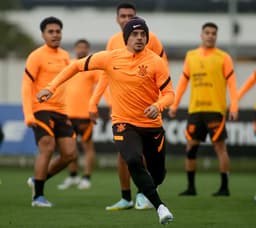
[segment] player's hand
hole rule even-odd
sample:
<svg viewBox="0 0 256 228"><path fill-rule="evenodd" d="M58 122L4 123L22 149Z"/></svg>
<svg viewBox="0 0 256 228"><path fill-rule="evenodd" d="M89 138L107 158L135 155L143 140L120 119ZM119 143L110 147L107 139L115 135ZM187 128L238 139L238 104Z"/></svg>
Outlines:
<svg viewBox="0 0 256 228"><path fill-rule="evenodd" d="M177 110L169 108L169 109L168 113L169 117L174 118L176 117Z"/></svg>
<svg viewBox="0 0 256 228"><path fill-rule="evenodd" d="M159 111L157 107L158 106L152 105L148 107L144 110L144 113L147 117L151 119L155 119L157 118L159 114Z"/></svg>
<svg viewBox="0 0 256 228"><path fill-rule="evenodd" d="M238 120L238 112L230 112L229 115L229 120L234 121Z"/></svg>
<svg viewBox="0 0 256 228"><path fill-rule="evenodd" d="M50 90L46 89L42 89L37 95L37 99L40 103L46 101L50 99L50 98L53 94Z"/></svg>
<svg viewBox="0 0 256 228"><path fill-rule="evenodd" d="M26 117L25 122L26 126L31 127L36 127L37 126L36 122L36 118L35 120L34 116L31 116L27 118Z"/></svg>
<svg viewBox="0 0 256 228"><path fill-rule="evenodd" d="M96 121L99 115L98 112L89 112L89 117L91 121L95 124L97 124L97 121Z"/></svg>

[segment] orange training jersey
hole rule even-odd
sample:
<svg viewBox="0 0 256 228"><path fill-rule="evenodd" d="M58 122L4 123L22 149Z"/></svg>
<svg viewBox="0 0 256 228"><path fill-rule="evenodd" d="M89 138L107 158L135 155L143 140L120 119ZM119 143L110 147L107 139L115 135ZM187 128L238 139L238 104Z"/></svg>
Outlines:
<svg viewBox="0 0 256 228"><path fill-rule="evenodd" d="M36 96L38 92L42 89L64 68L69 64L70 60L68 52L60 48L56 49L52 49L45 44L32 52L28 57L26 63L25 71L23 75L22 88L22 95L23 109L25 117L25 122L34 115L32 113L42 110L48 110L63 113L65 113L65 96L64 94L65 86L61 86L56 92L51 100L41 103L38 102Z"/></svg>
<svg viewBox="0 0 256 228"><path fill-rule="evenodd" d="M107 76L103 73L104 74L100 77L99 82L96 88L91 100L90 101L90 110L94 112L96 108L98 103L99 103L100 99L108 85L107 78ZM153 32L149 32L149 40L146 46L146 48L150 49L151 50L161 57L165 62L168 67L168 61L167 56L161 43ZM109 40L105 49L111 51L116 49L125 48L126 46L124 42L123 36L123 32L119 32L115 34L109 39ZM108 93L106 93L107 103L112 105L111 98Z"/></svg>
<svg viewBox="0 0 256 228"><path fill-rule="evenodd" d="M103 51L95 54L84 59L78 60L70 65L55 78L47 87L50 91L54 92L58 85L62 84L76 73L85 70L103 70L107 73L112 101L112 123L129 123L141 127L160 127L162 124L161 114L155 119L148 119L143 111L150 105L155 104L161 112L167 105L171 105L174 99L174 93L171 80L169 76L169 72L167 67L160 57L147 48L136 54L129 52L127 48L110 51Z"/></svg>
<svg viewBox="0 0 256 228"><path fill-rule="evenodd" d="M229 86L231 105L230 110L237 113L238 109L237 102L238 104L237 93L235 75L233 69L233 64L230 56L225 52L219 49L215 48L210 49L198 48L199 49L192 50L187 53L184 65L183 73L177 87L176 100L173 106L177 106L182 95L184 91L184 86L186 86L186 81L190 80L190 96L189 113L204 112L219 112L225 115L226 111L226 89L227 85Z"/></svg>
<svg viewBox="0 0 256 228"><path fill-rule="evenodd" d="M66 95L67 115L71 118L89 118L89 113L88 108L89 104L89 100L91 97L95 86L98 80L98 77L99 71L94 70L96 71L80 72L78 73L66 83Z"/></svg>
<svg viewBox="0 0 256 228"><path fill-rule="evenodd" d="M162 58L168 63L167 57L163 47L161 43L153 32L149 32L149 40L146 46L146 47L154 52ZM125 48L126 44L125 46L123 35L123 32L119 32L115 34L109 39L109 40L107 44L106 50L112 50L121 48Z"/></svg>

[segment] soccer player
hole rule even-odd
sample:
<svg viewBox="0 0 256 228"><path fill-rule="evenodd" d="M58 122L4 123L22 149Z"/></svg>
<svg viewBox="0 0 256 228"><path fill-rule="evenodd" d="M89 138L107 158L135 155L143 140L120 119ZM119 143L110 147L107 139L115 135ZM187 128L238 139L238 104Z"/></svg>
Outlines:
<svg viewBox="0 0 256 228"><path fill-rule="evenodd" d="M252 73L243 84L239 90L238 93L238 97L239 101L252 87L256 84L256 71L255 69ZM254 133L256 136L256 104L255 104L254 125ZM256 200L256 195L255 193L254 200L255 202Z"/></svg>
<svg viewBox="0 0 256 228"><path fill-rule="evenodd" d="M78 174L78 169L79 169L77 160L70 163L68 167L69 175L62 184L58 185L58 188L62 190L66 189L72 186L77 186L78 189L87 189L91 187L91 181L90 181L94 163L95 157L95 153L94 144L92 140L93 124L89 117L88 107L90 98L93 92L95 86L98 80L99 71L89 71L87 72L80 72L67 83L66 95L67 109L67 114L71 121L77 135L80 136L81 146L84 152L84 174L81 180ZM74 46L74 50L76 57L76 59L80 59L88 55L90 51L90 45L88 41L84 39L79 39L81 40L76 41Z"/></svg>
<svg viewBox="0 0 256 228"><path fill-rule="evenodd" d="M121 187L121 200L114 204L106 207L106 210L116 210L129 209L133 207L133 203L131 193L130 180L130 176L128 168L126 163L123 159L119 152L118 155L118 169L119 179ZM108 41L106 49L108 50L112 50L126 47L123 38L123 29L126 24L130 19L136 15L136 9L134 5L130 3L122 3L117 6L116 13L116 20L120 27L121 31L113 35ZM90 106L89 110L93 119L97 117L97 105L108 84L107 79L107 75L100 77L99 82L92 97L90 101ZM168 60L162 45L153 32L149 32L149 40L146 47L150 49L158 55L165 60L165 61L168 66ZM148 200L139 190L136 196L135 209L146 209L154 207Z"/></svg>
<svg viewBox="0 0 256 228"><path fill-rule="evenodd" d="M69 53L59 47L62 36L62 21L54 17L47 17L41 21L40 28L45 44L35 50L28 56L22 83L22 100L25 123L28 127L32 127L39 152L34 165L34 177L28 179L27 183L32 189L32 206L39 207L51 207L52 203L47 200L44 196L44 187L46 180L53 176L62 170L72 161L76 158L76 147L75 134L70 121L67 117L65 107L65 85L59 87L51 100L44 103L37 102L36 94L43 88L63 69L70 63ZM57 143L60 155L50 162L55 149Z"/></svg>
<svg viewBox="0 0 256 228"><path fill-rule="evenodd" d="M175 101L171 107L169 113L171 117L175 117L178 106L190 80L190 97L188 122L185 133L187 141L186 152L186 159L185 163L188 183L188 188L179 195L183 196L194 196L197 194L195 184L196 165L197 151L201 141L205 141L206 135L209 134L213 146L218 158L221 181L221 185L217 192L214 193L213 196L229 196L228 180L230 163L225 141L227 134L225 126L226 112L226 88L228 85L230 100L229 120L237 120L238 116L238 102L236 80L231 57L225 52L216 47L217 34L218 28L216 24L211 22L203 24L201 32L201 47L187 52L184 64L183 72L180 77L177 87Z"/></svg>
<svg viewBox="0 0 256 228"><path fill-rule="evenodd" d="M123 36L126 47L122 49L118 49L111 51L104 51L96 53L84 59L78 60L64 69L46 88L38 93L37 97L40 102L47 100L53 95L58 87L79 71L96 70L103 70L107 73L112 101L112 113L113 135L115 143L128 166L132 179L137 187L150 201L156 209L158 214L160 223L165 224L172 220L173 216L161 200L157 191L157 187L163 182L166 173L165 162L165 141L164 130L162 124L161 111L173 103L174 97L174 93L170 77L168 68L162 59L152 51L145 47L149 37L148 27L143 19L136 18L130 20L125 26L123 30ZM144 156L147 166L147 168L143 161Z"/></svg>

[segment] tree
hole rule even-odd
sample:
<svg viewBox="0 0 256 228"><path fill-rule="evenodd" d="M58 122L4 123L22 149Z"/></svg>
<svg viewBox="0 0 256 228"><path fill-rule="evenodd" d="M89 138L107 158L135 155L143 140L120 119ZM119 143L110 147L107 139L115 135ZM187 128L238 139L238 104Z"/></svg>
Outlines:
<svg viewBox="0 0 256 228"><path fill-rule="evenodd" d="M0 58L4 58L8 56L10 53L14 53L17 57L23 57L27 56L30 51L36 46L35 42L31 36L27 34L18 26L5 20L4 15L4 11L8 9L8 10L13 9L19 9L21 8L20 1L18 0L10 0L8 1L0 1L0 10L1 14L0 21Z"/></svg>

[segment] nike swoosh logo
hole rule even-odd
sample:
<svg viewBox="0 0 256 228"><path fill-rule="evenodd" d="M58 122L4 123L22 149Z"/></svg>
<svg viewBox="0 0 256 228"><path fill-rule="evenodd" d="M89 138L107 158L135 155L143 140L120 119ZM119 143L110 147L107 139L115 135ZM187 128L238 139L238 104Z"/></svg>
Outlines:
<svg viewBox="0 0 256 228"><path fill-rule="evenodd" d="M156 136L154 136L154 139L158 139L161 135L161 133Z"/></svg>
<svg viewBox="0 0 256 228"><path fill-rule="evenodd" d="M161 142L157 149L158 149L158 152L161 152L162 149L164 144L164 135L161 140Z"/></svg>
<svg viewBox="0 0 256 228"><path fill-rule="evenodd" d="M141 26L141 24L136 24L138 25L133 25L133 28L137 28Z"/></svg>

